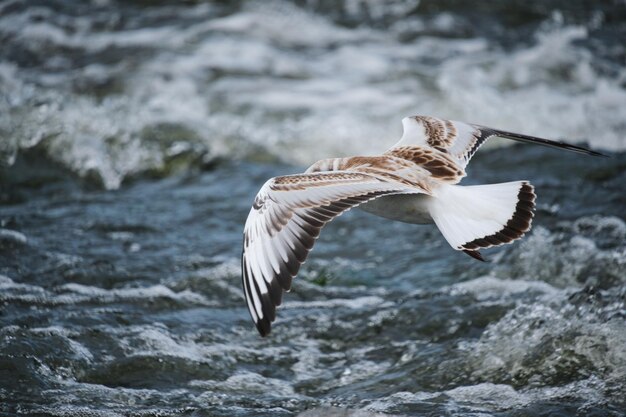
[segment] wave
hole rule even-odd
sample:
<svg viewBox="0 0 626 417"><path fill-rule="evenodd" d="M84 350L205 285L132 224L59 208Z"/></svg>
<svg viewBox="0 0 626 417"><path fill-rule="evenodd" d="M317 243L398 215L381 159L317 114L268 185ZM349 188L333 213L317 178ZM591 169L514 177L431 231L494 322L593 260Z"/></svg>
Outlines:
<svg viewBox="0 0 626 417"><path fill-rule="evenodd" d="M430 114L575 142L586 142L596 148L618 151L626 150L623 68L609 74L596 66L597 57L582 45L589 37L589 28L553 23L539 27L532 41L506 48L485 37L460 38L452 17L438 16L439 33L428 32L404 40L407 27L422 28L432 24L425 17L404 15L388 30L377 29L375 25L351 28L338 24L331 17L284 2L260 4L251 2L227 14L207 5L178 8L178 18L154 26L160 7L143 10L141 18L131 15L134 26L112 25L110 31L99 29L95 17L71 18L45 7L9 9L0 20L0 32L9 45L0 60L0 130L5 138L0 146L3 164L11 166L19 154L35 148L80 177L97 179L106 189L118 188L125 179L144 174L161 176L211 164L215 157L281 161L303 166L325 156L378 153L393 143L400 134L400 118L412 114ZM30 51L30 58L14 57L19 48Z"/></svg>
<svg viewBox="0 0 626 417"><path fill-rule="evenodd" d="M166 308L171 308L171 304L193 304L201 306L215 306L217 303L207 299L202 295L189 290L184 290L176 292L164 285L159 284L141 288L106 289L74 283L68 283L49 291L42 287L35 285L18 283L8 277L0 275L0 290L2 290L0 301L9 302L29 303L33 305L50 306L82 304L109 304L129 302L144 302L154 306Z"/></svg>
<svg viewBox="0 0 626 417"><path fill-rule="evenodd" d="M0 302L56 319L33 316L30 327L12 324L13 317L26 318L7 309L9 324L0 330L0 348L14 359L18 382L36 379L44 389L41 399L56 395L68 414L83 411L84 404L108 404L112 396L122 402L162 408L175 404L223 412L272 408L286 415L333 415L329 405L352 408L344 415L413 414L419 411L437 415L449 413L472 415L553 407L561 412L594 412L608 415L622 407L626 366L623 302L626 286L623 263L596 269L613 257L622 263L626 223L617 217L591 216L560 222L554 229L539 229L523 241L493 259L492 275L480 275L455 284L429 286L418 267L402 286L381 280L378 289L349 285L318 285L300 278L280 315L277 330L270 339L257 337L242 302L236 258L210 259L189 255L179 260L184 266L199 265L190 272L169 277L154 285L133 278L125 287L109 289L75 283L22 283L0 274ZM30 412L53 413L47 402L29 404ZM565 257L571 268L551 268L549 258ZM575 248L572 259L567 255L576 240L585 240L585 257ZM585 263L592 272L582 281L583 274L569 275ZM536 259L545 260L549 274L537 274ZM113 236L124 239L127 232L115 231ZM22 356L26 343L31 356Z"/></svg>

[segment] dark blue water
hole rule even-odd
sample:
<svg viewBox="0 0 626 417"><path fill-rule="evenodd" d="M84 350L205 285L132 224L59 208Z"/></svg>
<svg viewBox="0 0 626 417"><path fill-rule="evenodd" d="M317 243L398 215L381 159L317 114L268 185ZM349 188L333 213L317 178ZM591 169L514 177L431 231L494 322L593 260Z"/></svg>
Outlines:
<svg viewBox="0 0 626 417"><path fill-rule="evenodd" d="M623 68L624 5L613 3L478 2L474 8L459 2L368 2L232 3L9 1L0 4L0 276L0 413L8 415L165 416L481 416L626 415L626 157ZM268 177L301 171L316 158L381 152L399 136L401 116L418 112L587 143L612 157L594 158L526 145L481 150L468 168L467 184L529 179L536 187L539 203L532 233L513 245L484 252L490 263L481 263L451 249L434 227L394 223L353 210L326 227L279 313L271 337L259 338L244 304L239 269L243 225L255 194Z"/></svg>
<svg viewBox="0 0 626 417"><path fill-rule="evenodd" d="M299 170L295 167L223 162L209 171L157 180L139 180L116 191L103 191L71 178L43 178L4 183L1 240L1 385L4 411L55 415L87 412L111 414L292 415L307 409L328 406L414 415L474 415L479 412L521 415L595 411L618 416L624 399L625 296L623 190L625 155L596 159L519 145L513 154L508 149L488 152L475 158L474 181L504 181L523 177L535 182L540 197L534 232L522 242L505 249L486 252L492 263L483 264L450 249L434 227L396 224L358 212L349 213L329 225L279 313L279 319L270 338L258 337L242 301L238 264L242 227L253 194L268 176ZM28 154L11 169L17 179L32 162ZM500 169L512 162L515 166L507 171Z"/></svg>

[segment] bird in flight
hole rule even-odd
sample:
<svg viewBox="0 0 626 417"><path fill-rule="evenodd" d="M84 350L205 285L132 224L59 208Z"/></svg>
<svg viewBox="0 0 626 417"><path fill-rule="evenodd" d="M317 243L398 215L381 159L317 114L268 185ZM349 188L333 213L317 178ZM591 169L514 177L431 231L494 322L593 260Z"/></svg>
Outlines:
<svg viewBox="0 0 626 417"><path fill-rule="evenodd" d="M269 333L284 292L290 290L292 282L324 225L353 207L388 219L415 224L435 223L453 249L461 251L478 260L484 260L479 250L510 243L520 238L530 229L535 207L535 192L530 182L522 181L485 185L463 186L457 185L466 174L465 169L473 154L491 137L499 137L592 155L603 155L582 147L462 122L445 120L427 116L413 116L402 119L403 134L399 142L381 155L323 159L310 166L304 173L271 178L259 190L245 224L242 260L242 280L247 307L259 333L264 337Z"/></svg>

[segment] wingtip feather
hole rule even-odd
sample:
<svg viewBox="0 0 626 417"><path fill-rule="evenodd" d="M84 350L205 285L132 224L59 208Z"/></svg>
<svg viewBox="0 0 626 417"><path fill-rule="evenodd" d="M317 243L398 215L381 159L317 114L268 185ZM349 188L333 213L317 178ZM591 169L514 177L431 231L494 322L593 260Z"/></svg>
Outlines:
<svg viewBox="0 0 626 417"><path fill-rule="evenodd" d="M478 250L467 250L466 248L463 252L475 259L476 259L482 262L488 262Z"/></svg>

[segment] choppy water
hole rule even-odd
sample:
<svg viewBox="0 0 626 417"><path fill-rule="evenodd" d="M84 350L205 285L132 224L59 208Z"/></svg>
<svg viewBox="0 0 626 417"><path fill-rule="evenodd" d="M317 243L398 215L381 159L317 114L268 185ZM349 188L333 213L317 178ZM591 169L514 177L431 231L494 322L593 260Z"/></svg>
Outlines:
<svg viewBox="0 0 626 417"><path fill-rule="evenodd" d="M619 2L477 2L397 2L351 1L178 3L51 0L0 2L0 411L4 414L75 415L322 416L428 415L471 416L626 415L626 113L625 62L626 6ZM606 160L526 146L481 152L470 167L470 183L529 179L537 186L539 209L532 234L514 246L485 252L491 262L484 265L450 249L434 227L406 226L352 211L328 226L286 300L270 338L261 339L254 330L242 298L238 265L242 227L255 192L268 177L297 171L319 157L379 152L400 136L400 117L420 112L590 144L613 155Z"/></svg>

